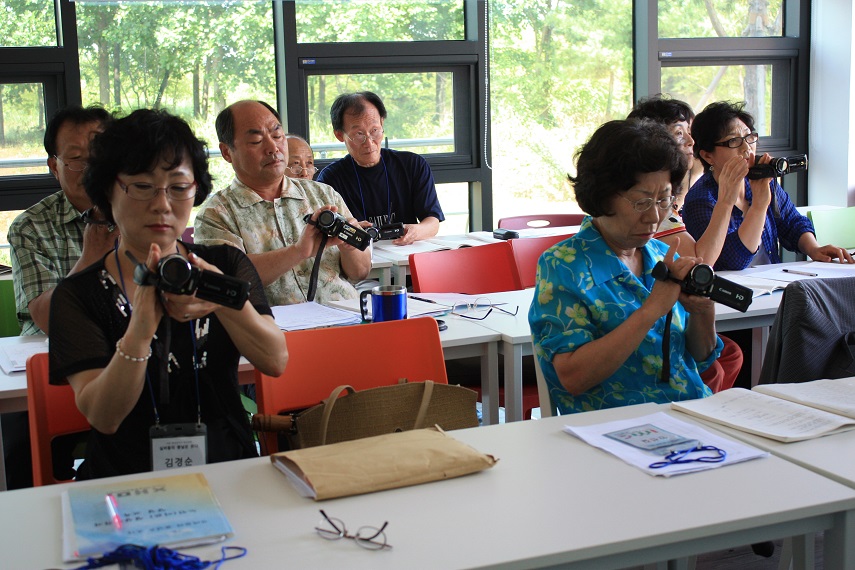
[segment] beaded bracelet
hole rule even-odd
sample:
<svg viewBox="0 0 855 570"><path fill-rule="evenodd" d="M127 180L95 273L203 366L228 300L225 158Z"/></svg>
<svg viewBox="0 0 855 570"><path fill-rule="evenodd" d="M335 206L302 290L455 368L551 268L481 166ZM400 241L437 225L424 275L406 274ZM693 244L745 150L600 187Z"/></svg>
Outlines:
<svg viewBox="0 0 855 570"><path fill-rule="evenodd" d="M137 357L131 356L123 352L121 345L123 338L120 338L116 343L116 352L122 357L127 360L134 362L145 362L150 358L152 354L152 350L150 346L148 354L144 357Z"/></svg>

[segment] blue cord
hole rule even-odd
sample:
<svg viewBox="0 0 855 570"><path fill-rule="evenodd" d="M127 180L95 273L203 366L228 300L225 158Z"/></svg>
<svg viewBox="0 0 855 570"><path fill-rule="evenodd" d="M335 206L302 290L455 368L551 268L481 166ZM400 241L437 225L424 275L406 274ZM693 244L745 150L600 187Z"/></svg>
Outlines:
<svg viewBox="0 0 855 570"><path fill-rule="evenodd" d="M203 561L196 557L183 554L164 547L153 546L149 547L128 544L119 547L113 551L106 553L99 558L89 557L85 566L79 567L75 570L88 570L116 564L131 563L136 567L146 570L201 570L213 566L215 570L219 568L225 562L246 556L248 549L237 546L222 546L221 551L221 558L216 561ZM230 556L226 556L229 550L237 551Z"/></svg>
<svg viewBox="0 0 855 570"><path fill-rule="evenodd" d="M727 455L726 451L720 448L711 445L703 446L698 446L681 450L673 451L666 456L663 461L651 463L648 468L655 469L666 467L671 465L684 464L696 462L705 463L719 463L724 461ZM692 458L687 456L696 452L714 452L716 455L708 455Z"/></svg>

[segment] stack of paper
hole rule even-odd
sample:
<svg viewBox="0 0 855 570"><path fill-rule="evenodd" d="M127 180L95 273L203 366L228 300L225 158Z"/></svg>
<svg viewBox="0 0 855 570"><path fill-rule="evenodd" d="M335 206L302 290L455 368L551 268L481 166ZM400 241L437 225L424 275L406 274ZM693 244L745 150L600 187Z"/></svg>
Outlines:
<svg viewBox="0 0 855 570"><path fill-rule="evenodd" d="M19 343L5 346L0 349L0 368L7 374L24 371L26 370L26 362L29 357L34 354L48 352L48 345L46 340L41 342L33 342Z"/></svg>
<svg viewBox="0 0 855 570"><path fill-rule="evenodd" d="M359 314L333 307L322 305L315 302L309 302L271 307L276 324L283 330L289 331L334 326L361 324L361 319Z"/></svg>
<svg viewBox="0 0 855 570"><path fill-rule="evenodd" d="M587 426L565 426L564 431L579 438L593 446L604 450L651 475L667 477L680 474L716 468L735 463L766 456L769 454L749 446L718 435L697 425L682 421L662 412L645 416ZM651 468L652 464L662 461L665 456L637 448L607 436L606 434L648 425L648 424L680 436L687 440L697 440L701 446L714 446L726 452L726 459L716 463L698 462L675 464L659 468Z"/></svg>

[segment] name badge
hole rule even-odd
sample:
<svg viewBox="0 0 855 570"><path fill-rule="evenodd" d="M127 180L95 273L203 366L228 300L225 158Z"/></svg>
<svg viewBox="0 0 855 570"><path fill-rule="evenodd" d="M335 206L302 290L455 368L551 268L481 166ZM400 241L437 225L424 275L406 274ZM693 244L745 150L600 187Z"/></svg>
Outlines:
<svg viewBox="0 0 855 570"><path fill-rule="evenodd" d="M151 426L150 431L152 470L155 471L206 464L207 452L207 430L205 424L186 423L184 424L166 424L159 426Z"/></svg>

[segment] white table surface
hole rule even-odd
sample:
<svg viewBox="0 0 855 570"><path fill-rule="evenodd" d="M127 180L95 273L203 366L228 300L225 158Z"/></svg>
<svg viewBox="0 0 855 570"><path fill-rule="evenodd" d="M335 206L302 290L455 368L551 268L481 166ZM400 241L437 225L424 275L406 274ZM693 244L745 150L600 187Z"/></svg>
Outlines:
<svg viewBox="0 0 855 570"><path fill-rule="evenodd" d="M825 569L836 570L855 567L855 491L774 456L708 471L670 478L652 477L560 431L565 423L586 424L642 415L655 411L657 406L646 405L451 432L454 437L500 459L495 468L473 475L429 484L316 503L300 497L266 457L175 471L205 473L236 533L227 544L247 547L247 557L229 562L224 568L390 568L535 568L562 564L572 568L612 568L651 563L767 540L825 530ZM0 550L5 568L62 567L60 497L65 484L0 493ZM313 528L320 519L319 508L344 521L350 529L389 522L386 532L391 551L365 551L348 540L329 542L317 536ZM219 545L184 551L209 561L219 556ZM151 474L141 474L122 479L141 479Z"/></svg>

